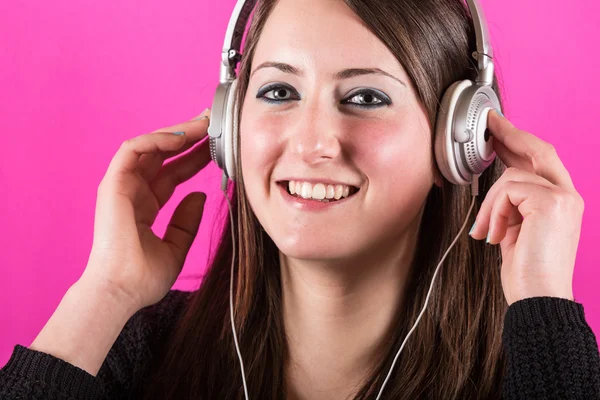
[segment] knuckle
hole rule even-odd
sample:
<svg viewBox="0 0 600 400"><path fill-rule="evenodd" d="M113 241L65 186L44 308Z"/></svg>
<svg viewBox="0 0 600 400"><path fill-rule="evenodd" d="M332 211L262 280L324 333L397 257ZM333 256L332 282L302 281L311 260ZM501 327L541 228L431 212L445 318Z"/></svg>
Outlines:
<svg viewBox="0 0 600 400"><path fill-rule="evenodd" d="M539 154L540 158L544 158L544 159L556 156L557 152L555 146L550 143L545 143L542 147Z"/></svg>
<svg viewBox="0 0 600 400"><path fill-rule="evenodd" d="M556 156L557 152L555 147L551 143L545 142L539 146L536 146L528 151L530 158L534 160L544 160Z"/></svg>
<svg viewBox="0 0 600 400"><path fill-rule="evenodd" d="M172 176L172 180L176 187L177 186L178 186L185 182L185 180L183 176L181 174L175 173L173 177Z"/></svg>
<svg viewBox="0 0 600 400"><path fill-rule="evenodd" d="M506 169L505 174L508 176L513 177L519 174L520 172L520 170L518 168L514 167L511 166Z"/></svg>
<svg viewBox="0 0 600 400"><path fill-rule="evenodd" d="M545 143L544 147L546 151L550 153L554 153L556 152L556 148L553 144L549 142L545 142Z"/></svg>
<svg viewBox="0 0 600 400"><path fill-rule="evenodd" d="M107 185L108 187L109 183L106 176L100 181L100 182L97 188L97 194L101 194L105 192L107 189Z"/></svg>
<svg viewBox="0 0 600 400"><path fill-rule="evenodd" d="M120 147L123 149L127 149L131 148L133 144L133 139L131 138L127 138L129 139L124 140L121 145Z"/></svg>
<svg viewBox="0 0 600 400"><path fill-rule="evenodd" d="M578 209L582 214L585 208L585 203L583 198L578 192L574 192L572 198L573 198L574 206L577 210Z"/></svg>
<svg viewBox="0 0 600 400"><path fill-rule="evenodd" d="M552 190L550 196L550 204L553 211L558 212L565 212L571 210L573 206L572 196L568 193L561 191Z"/></svg>

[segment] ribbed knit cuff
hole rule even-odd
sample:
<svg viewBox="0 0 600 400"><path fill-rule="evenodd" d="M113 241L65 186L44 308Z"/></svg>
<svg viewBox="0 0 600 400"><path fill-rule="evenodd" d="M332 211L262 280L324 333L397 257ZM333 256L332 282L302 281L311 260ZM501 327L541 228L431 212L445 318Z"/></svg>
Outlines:
<svg viewBox="0 0 600 400"><path fill-rule="evenodd" d="M40 381L44 382L51 387L63 389L66 397L73 398L102 399L102 390L95 377L90 374L86 371L58 358L46 353L30 349L18 344L16 344L10 359L3 369L5 373L25 378L32 381Z"/></svg>
<svg viewBox="0 0 600 400"><path fill-rule="evenodd" d="M514 330L525 326L530 327L550 325L569 325L588 326L585 317L583 305L574 301L556 297L534 297L517 301L509 306L505 316L505 329Z"/></svg>

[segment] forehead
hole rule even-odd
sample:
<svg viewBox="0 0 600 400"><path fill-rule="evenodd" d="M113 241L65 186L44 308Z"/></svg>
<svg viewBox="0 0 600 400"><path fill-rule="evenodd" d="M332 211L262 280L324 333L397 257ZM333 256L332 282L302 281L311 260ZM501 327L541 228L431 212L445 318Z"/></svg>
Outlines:
<svg viewBox="0 0 600 400"><path fill-rule="evenodd" d="M369 30L366 24L341 0L279 0L275 6L265 25L258 42L252 64L256 66L265 61L286 62L304 69L326 73L333 73L346 68L378 67L392 73L405 77L404 69L383 42Z"/></svg>

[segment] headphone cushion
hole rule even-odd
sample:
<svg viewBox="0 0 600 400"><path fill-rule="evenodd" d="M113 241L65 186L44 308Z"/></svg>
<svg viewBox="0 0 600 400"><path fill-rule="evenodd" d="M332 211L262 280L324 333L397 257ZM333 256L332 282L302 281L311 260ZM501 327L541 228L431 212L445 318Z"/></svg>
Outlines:
<svg viewBox="0 0 600 400"><path fill-rule="evenodd" d="M453 184L465 185L471 183L463 178L459 172L457 165L459 161L454 149L453 132L455 115L460 96L465 90L473 85L473 81L468 80L454 82L444 93L436 120L435 135L435 142L434 147L436 162L444 177Z"/></svg>
<svg viewBox="0 0 600 400"><path fill-rule="evenodd" d="M239 111L237 103L235 99L237 93L238 81L237 79L232 82L227 93L224 112L223 143L222 147L223 151L222 158L224 162L225 170L226 174L233 180L235 180L235 161L237 154L238 122L238 117Z"/></svg>

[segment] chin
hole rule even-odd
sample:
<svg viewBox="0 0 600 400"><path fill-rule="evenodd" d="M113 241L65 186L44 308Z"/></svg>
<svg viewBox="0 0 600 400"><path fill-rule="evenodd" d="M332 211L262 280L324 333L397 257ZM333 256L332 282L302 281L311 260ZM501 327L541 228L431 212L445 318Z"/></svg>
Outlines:
<svg viewBox="0 0 600 400"><path fill-rule="evenodd" d="M279 250L286 256L291 258L315 261L338 260L353 258L360 253L361 245L349 239L347 234L336 235L335 233L329 232L322 234L316 234L312 230L310 233L302 234L297 233L285 235L280 232L270 235Z"/></svg>

